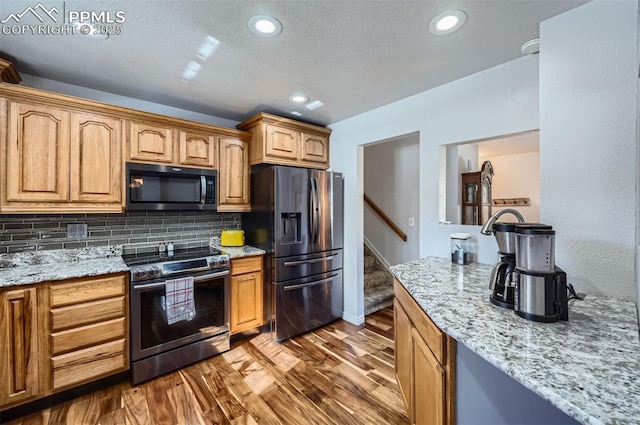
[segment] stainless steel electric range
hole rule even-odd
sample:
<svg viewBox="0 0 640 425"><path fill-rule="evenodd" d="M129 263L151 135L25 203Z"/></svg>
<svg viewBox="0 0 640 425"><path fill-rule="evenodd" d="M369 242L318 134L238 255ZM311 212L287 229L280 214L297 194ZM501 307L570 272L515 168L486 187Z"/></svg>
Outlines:
<svg viewBox="0 0 640 425"><path fill-rule="evenodd" d="M229 301L230 295L229 256L215 249L199 248L178 250L172 252L124 255L123 259L130 268L130 324L132 381L134 385L230 349L229 324Z"/></svg>

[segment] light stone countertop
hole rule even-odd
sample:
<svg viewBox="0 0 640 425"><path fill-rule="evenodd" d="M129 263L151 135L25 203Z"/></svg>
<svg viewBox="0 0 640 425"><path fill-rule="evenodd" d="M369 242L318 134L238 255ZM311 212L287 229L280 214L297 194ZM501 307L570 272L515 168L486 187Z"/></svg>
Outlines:
<svg viewBox="0 0 640 425"><path fill-rule="evenodd" d="M449 259L430 257L391 267L391 271L440 329L572 417L584 424L640 424L640 342L636 304L628 300L589 294L583 301L575 300L569 302L569 322L559 322L548 324L529 321L519 317L512 311L495 306L489 302L490 291L488 287L492 266L479 264L463 266L452 264Z"/></svg>
<svg viewBox="0 0 640 425"><path fill-rule="evenodd" d="M224 253L229 254L230 258L246 257L251 256L259 255L263 255L267 252L261 249L246 245L239 247L217 246L213 246L219 249Z"/></svg>
<svg viewBox="0 0 640 425"><path fill-rule="evenodd" d="M42 282L62 280L73 278L94 276L128 271L129 269L121 258L122 246L110 246L112 247L42 251L0 255L0 288L5 287L38 283Z"/></svg>

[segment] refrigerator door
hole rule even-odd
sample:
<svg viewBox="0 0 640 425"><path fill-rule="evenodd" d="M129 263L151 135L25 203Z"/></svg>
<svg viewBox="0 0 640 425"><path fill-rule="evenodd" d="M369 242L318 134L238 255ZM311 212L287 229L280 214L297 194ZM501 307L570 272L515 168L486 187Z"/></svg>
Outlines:
<svg viewBox="0 0 640 425"><path fill-rule="evenodd" d="M274 203L273 207L274 221L274 251L275 257L283 257L310 253L310 239L315 228L312 228L313 222L311 205L317 199L309 177L310 171L302 168L276 166L274 170Z"/></svg>
<svg viewBox="0 0 640 425"><path fill-rule="evenodd" d="M275 263L275 275L277 278L276 282L280 282L328 272L343 268L342 249L334 250L296 256L276 258Z"/></svg>
<svg viewBox="0 0 640 425"><path fill-rule="evenodd" d="M308 331L323 325L341 317L343 310L343 292L342 269L283 283L273 283L275 306L275 321L272 325L272 338L279 341Z"/></svg>

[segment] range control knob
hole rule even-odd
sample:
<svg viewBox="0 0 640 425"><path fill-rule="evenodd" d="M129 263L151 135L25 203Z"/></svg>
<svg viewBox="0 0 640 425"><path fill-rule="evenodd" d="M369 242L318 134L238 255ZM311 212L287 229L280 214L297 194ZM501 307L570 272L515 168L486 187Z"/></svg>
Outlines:
<svg viewBox="0 0 640 425"><path fill-rule="evenodd" d="M146 276L147 272L144 267L139 267L133 270L133 274L136 280L140 280Z"/></svg>
<svg viewBox="0 0 640 425"><path fill-rule="evenodd" d="M222 258L221 256L220 263L222 267L224 267L228 266L229 260L229 258L225 256L223 256Z"/></svg>
<svg viewBox="0 0 640 425"><path fill-rule="evenodd" d="M219 267L219 259L217 258L212 258L209 263L209 267L210 269L214 269L218 267Z"/></svg>
<svg viewBox="0 0 640 425"><path fill-rule="evenodd" d="M150 266L147 271L147 275L148 273L149 277L154 278L159 276L161 272L158 266Z"/></svg>

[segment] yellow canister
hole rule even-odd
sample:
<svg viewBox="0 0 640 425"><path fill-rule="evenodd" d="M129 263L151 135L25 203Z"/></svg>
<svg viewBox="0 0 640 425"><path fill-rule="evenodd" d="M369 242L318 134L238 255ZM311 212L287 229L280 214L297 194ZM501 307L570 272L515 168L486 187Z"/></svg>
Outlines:
<svg viewBox="0 0 640 425"><path fill-rule="evenodd" d="M244 230L223 230L221 233L221 243L220 241L221 246L235 246L235 247L244 245Z"/></svg>

